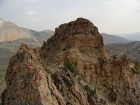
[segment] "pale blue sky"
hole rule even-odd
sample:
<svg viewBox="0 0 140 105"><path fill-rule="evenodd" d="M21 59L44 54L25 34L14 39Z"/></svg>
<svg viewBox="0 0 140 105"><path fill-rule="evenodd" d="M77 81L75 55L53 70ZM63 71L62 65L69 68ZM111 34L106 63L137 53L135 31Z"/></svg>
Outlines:
<svg viewBox="0 0 140 105"><path fill-rule="evenodd" d="M61 24L64 23L75 20L76 18L81 17L86 18L92 21L94 25L98 27L100 32L101 33L118 34L127 33L140 32L140 0L0 0L0 18L6 21L10 21L13 22L19 26L35 30L40 31L47 29L53 30Z"/></svg>

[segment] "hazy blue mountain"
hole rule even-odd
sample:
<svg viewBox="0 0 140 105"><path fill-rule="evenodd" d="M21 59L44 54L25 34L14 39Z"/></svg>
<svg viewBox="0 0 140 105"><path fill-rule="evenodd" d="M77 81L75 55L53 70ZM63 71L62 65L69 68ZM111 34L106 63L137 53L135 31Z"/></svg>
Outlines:
<svg viewBox="0 0 140 105"><path fill-rule="evenodd" d="M129 40L140 41L140 32L135 32L137 33L130 33L124 34L120 34L118 35Z"/></svg>
<svg viewBox="0 0 140 105"><path fill-rule="evenodd" d="M103 37L104 41L105 44L118 43L128 43L133 41L129 40L128 40L124 38L118 36L106 34L107 33L101 33Z"/></svg>

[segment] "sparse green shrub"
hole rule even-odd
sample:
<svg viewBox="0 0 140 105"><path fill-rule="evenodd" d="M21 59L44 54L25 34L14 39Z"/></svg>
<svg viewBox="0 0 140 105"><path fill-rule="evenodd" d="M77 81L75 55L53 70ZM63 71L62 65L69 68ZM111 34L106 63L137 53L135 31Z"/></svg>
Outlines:
<svg viewBox="0 0 140 105"><path fill-rule="evenodd" d="M134 65L135 65L136 73L140 74L140 63L139 62L135 62Z"/></svg>
<svg viewBox="0 0 140 105"><path fill-rule="evenodd" d="M46 65L44 68L44 69L46 72L48 68L47 67Z"/></svg>
<svg viewBox="0 0 140 105"><path fill-rule="evenodd" d="M77 74L76 71L75 71L73 66L72 63L71 63L67 60L65 61L64 62L64 67L66 68L71 72L76 75Z"/></svg>
<svg viewBox="0 0 140 105"><path fill-rule="evenodd" d="M83 79L80 77L78 77L78 81L81 81Z"/></svg>
<svg viewBox="0 0 140 105"><path fill-rule="evenodd" d="M85 90L92 95L96 97L97 97L96 90L96 86L95 86L93 91L87 84L85 87Z"/></svg>
<svg viewBox="0 0 140 105"><path fill-rule="evenodd" d="M28 94L28 99L33 99L33 93L29 93L31 94Z"/></svg>
<svg viewBox="0 0 140 105"><path fill-rule="evenodd" d="M2 78L2 75L0 75L0 78Z"/></svg>

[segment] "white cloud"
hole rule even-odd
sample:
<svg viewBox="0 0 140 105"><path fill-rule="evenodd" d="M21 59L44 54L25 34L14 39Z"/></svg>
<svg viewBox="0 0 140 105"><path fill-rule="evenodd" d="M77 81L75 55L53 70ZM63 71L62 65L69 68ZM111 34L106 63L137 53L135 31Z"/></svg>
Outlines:
<svg viewBox="0 0 140 105"><path fill-rule="evenodd" d="M24 0L27 2L37 2L39 0Z"/></svg>
<svg viewBox="0 0 140 105"><path fill-rule="evenodd" d="M82 4L85 2L83 1L78 2L81 4Z"/></svg>
<svg viewBox="0 0 140 105"><path fill-rule="evenodd" d="M140 13L139 15L138 10L140 10L140 1L138 0L102 0L105 2L102 2L102 7L101 7L96 11L95 12L96 14L98 10L98 14L97 15L98 17L96 21L98 21L98 26L100 27L99 29L103 32L109 33L112 34L129 33L134 32L138 32L136 31L140 29L139 27L136 27L136 24L140 24L140 21L139 23L138 18L140 18ZM105 26L103 25L104 23L105 25ZM100 18L100 22L99 20Z"/></svg>
<svg viewBox="0 0 140 105"><path fill-rule="evenodd" d="M14 4L18 4L31 3L35 3L39 1L37 0L14 0Z"/></svg>
<svg viewBox="0 0 140 105"><path fill-rule="evenodd" d="M116 10L122 10L123 13L125 9L125 11L131 11L136 10L140 7L140 3L139 0L108 0L104 2L105 7L107 8L116 9L114 10L118 9Z"/></svg>
<svg viewBox="0 0 140 105"><path fill-rule="evenodd" d="M26 5L27 8L31 8L33 6L29 5Z"/></svg>
<svg viewBox="0 0 140 105"><path fill-rule="evenodd" d="M27 14L30 15L35 15L38 14L34 11L28 11Z"/></svg>

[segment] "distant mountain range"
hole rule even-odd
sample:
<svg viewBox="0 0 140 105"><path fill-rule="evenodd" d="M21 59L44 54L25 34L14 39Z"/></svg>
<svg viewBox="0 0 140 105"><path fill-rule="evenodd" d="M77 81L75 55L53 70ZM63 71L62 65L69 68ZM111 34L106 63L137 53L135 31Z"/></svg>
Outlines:
<svg viewBox="0 0 140 105"><path fill-rule="evenodd" d="M42 42L46 40L51 37L54 33L54 31L50 30L45 30L38 32L37 31L25 28L21 28L23 27L20 28L26 32L31 35L31 38L37 41Z"/></svg>
<svg viewBox="0 0 140 105"><path fill-rule="evenodd" d="M137 33L132 33L122 34L117 35L124 38L125 38L129 40L138 41L140 41L140 32L135 32Z"/></svg>
<svg viewBox="0 0 140 105"><path fill-rule="evenodd" d="M129 40L128 40L124 38L118 36L106 34L107 33L101 33L103 37L105 45L107 44L116 43L128 43L133 41Z"/></svg>
<svg viewBox="0 0 140 105"><path fill-rule="evenodd" d="M23 38L27 38L31 39L30 38L36 41L43 42L45 40L46 40L54 34L54 31L50 30L44 30L39 32L34 30L29 29L20 27L15 24L11 22L6 22L1 19L0 20L0 42L9 41L11 41ZM130 40L128 40L124 38L122 38L123 36L122 37L111 35L103 33L102 32L103 39L104 37L104 42L105 44L118 43L127 43L132 42L130 41L134 39L130 38ZM136 35L138 36L138 32ZM131 34L130 35L131 37Z"/></svg>
<svg viewBox="0 0 140 105"><path fill-rule="evenodd" d="M126 55L129 57L132 62L140 62L140 55L139 57L140 53L140 32L138 32L136 33L120 34L117 36L121 36L119 40L123 42L126 42L124 43L117 43L117 41L116 43L117 37L115 38L116 40L114 40L114 44L110 42L111 43L104 42L107 44L105 45L108 50L114 55L116 55L120 57ZM107 39L105 40L106 42L108 37L109 39L108 35L106 35L104 36L103 34L104 40L105 38ZM115 36L110 36L113 37L112 42L113 40ZM132 43L127 43L130 42ZM123 40L124 39L126 40Z"/></svg>
<svg viewBox="0 0 140 105"><path fill-rule="evenodd" d="M24 31L16 25L14 23L10 22L6 22L1 19L0 20L0 42L9 41L10 41L22 38L30 38L30 34L28 34L28 33Z"/></svg>
<svg viewBox="0 0 140 105"><path fill-rule="evenodd" d="M43 42L43 41L48 39L48 38L54 34L54 32L50 30L46 30L38 32L37 31L24 28L20 27L15 24L11 22L6 22L1 19L0 20L0 42L9 41L17 40L18 39L25 38L34 39L36 41Z"/></svg>
<svg viewBox="0 0 140 105"><path fill-rule="evenodd" d="M32 48L36 47L40 47L42 45L43 41L47 40L50 37L54 34L54 31L48 30L46 30L38 32L34 30L23 28L18 26L11 22L6 22L1 19L0 20L0 71L5 71L5 70L7 67L8 62L11 56L15 54L16 52L16 51L21 44L21 43L25 43Z"/></svg>
<svg viewBox="0 0 140 105"><path fill-rule="evenodd" d="M110 54L116 55L120 57L126 55L129 57L132 62L137 62L135 61L140 62L140 41L136 41L134 42L128 43L114 44L110 44L106 45L106 48L112 53Z"/></svg>

